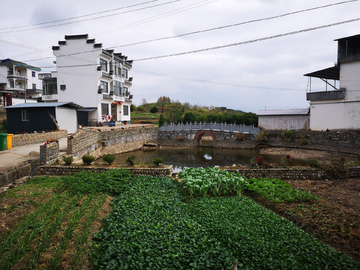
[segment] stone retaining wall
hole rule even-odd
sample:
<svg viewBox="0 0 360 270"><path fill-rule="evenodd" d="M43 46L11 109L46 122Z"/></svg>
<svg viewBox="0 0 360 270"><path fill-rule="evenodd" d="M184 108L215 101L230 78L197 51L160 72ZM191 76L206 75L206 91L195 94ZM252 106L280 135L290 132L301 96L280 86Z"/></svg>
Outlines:
<svg viewBox="0 0 360 270"><path fill-rule="evenodd" d="M25 134L14 134L12 137L12 143L13 147L17 146L21 146L33 144L44 143L49 140L52 139L58 139L67 137L67 132L68 131L64 130L63 131L45 132Z"/></svg>
<svg viewBox="0 0 360 270"><path fill-rule="evenodd" d="M39 166L39 161L37 160L33 160L31 161L27 161L12 167L7 167L1 170L0 173L0 187L2 187L10 184L16 181L16 180L26 176L30 176L35 169L35 168Z"/></svg>
<svg viewBox="0 0 360 270"><path fill-rule="evenodd" d="M71 175L78 172L85 171L90 171L98 173L101 173L110 169L116 169L113 167L99 167L71 166L41 166L36 169L35 174L38 175ZM168 166L163 168L131 168L125 167L130 173L136 176L140 176L141 175L146 176L167 177L171 177L173 172L172 166Z"/></svg>
<svg viewBox="0 0 360 270"><path fill-rule="evenodd" d="M50 164L59 161L59 145L58 141L54 141L47 144L41 145L40 146L40 163L41 165L46 164Z"/></svg>
<svg viewBox="0 0 360 270"><path fill-rule="evenodd" d="M158 132L158 127L132 127L130 128L114 128L110 130L96 129L98 128L88 129L84 129L69 137L68 138L68 145L67 154L81 158L83 155L88 154L98 157L108 153L113 154L126 152L140 149L145 142L153 140L157 140Z"/></svg>

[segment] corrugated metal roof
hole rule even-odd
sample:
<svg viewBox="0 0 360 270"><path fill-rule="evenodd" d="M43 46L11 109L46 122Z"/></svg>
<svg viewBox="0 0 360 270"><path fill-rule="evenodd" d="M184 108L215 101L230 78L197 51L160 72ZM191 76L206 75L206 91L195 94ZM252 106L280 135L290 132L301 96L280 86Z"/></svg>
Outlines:
<svg viewBox="0 0 360 270"><path fill-rule="evenodd" d="M309 108L305 108L307 109L287 109L269 110L261 110L257 112L257 115L260 116L280 115L304 115L309 114Z"/></svg>
<svg viewBox="0 0 360 270"><path fill-rule="evenodd" d="M339 80L340 78L340 66L335 66L328 68L310 73L306 74L304 74L304 76L320 78L325 79L335 80Z"/></svg>
<svg viewBox="0 0 360 270"><path fill-rule="evenodd" d="M97 107L86 107L84 108L78 109L78 111L83 112L91 112L97 110Z"/></svg>
<svg viewBox="0 0 360 270"><path fill-rule="evenodd" d="M13 105L5 107L5 109L10 109L29 108L37 108L56 107L69 107L77 109L79 109L83 108L83 107L72 102L40 102L38 103L25 103Z"/></svg>

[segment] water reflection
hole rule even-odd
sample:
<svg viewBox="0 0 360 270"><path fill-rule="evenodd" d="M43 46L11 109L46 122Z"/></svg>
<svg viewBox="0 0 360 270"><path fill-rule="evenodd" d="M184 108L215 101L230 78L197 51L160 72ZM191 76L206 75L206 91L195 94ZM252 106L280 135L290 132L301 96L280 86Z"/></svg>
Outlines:
<svg viewBox="0 0 360 270"><path fill-rule="evenodd" d="M196 148L182 148L178 149L172 148L159 149L151 151L139 151L141 150L116 155L115 164L120 165L127 165L126 160L129 156L134 155L136 156L135 160L135 164L140 164L144 165L151 164L153 159L157 157L162 157L164 160L164 165L173 165L174 171L177 172L181 171L183 167L202 167L225 166L232 166L233 164L246 166L250 166L250 159L259 155L255 150L239 149L221 149L209 147L198 147ZM262 155L266 162L281 164L281 160L282 156ZM293 165L306 165L305 161L293 159ZM100 159L95 162L97 164L105 164L105 162Z"/></svg>

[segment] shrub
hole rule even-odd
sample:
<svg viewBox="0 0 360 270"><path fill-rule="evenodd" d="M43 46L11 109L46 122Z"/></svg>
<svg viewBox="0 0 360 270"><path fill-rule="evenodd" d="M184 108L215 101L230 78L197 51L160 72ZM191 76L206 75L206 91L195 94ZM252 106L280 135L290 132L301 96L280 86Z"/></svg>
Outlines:
<svg viewBox="0 0 360 270"><path fill-rule="evenodd" d="M320 162L316 159L308 159L307 162L308 163L310 167L319 168L321 166Z"/></svg>
<svg viewBox="0 0 360 270"><path fill-rule="evenodd" d="M151 108L150 111L152 113L157 113L159 111L158 107L155 106Z"/></svg>
<svg viewBox="0 0 360 270"><path fill-rule="evenodd" d="M243 141L244 139L244 137L242 133L237 133L236 136L235 140L238 141Z"/></svg>
<svg viewBox="0 0 360 270"><path fill-rule="evenodd" d="M285 138L289 141L291 141L294 137L294 131L290 130L285 130L284 132Z"/></svg>
<svg viewBox="0 0 360 270"><path fill-rule="evenodd" d="M264 165L265 161L263 157L262 156L258 156L256 159L256 163L259 165Z"/></svg>
<svg viewBox="0 0 360 270"><path fill-rule="evenodd" d="M70 165L71 165L74 159L73 156L63 156L62 158L65 163L65 165L69 166Z"/></svg>
<svg viewBox="0 0 360 270"><path fill-rule="evenodd" d="M133 112L137 110L137 107L133 104L131 104L130 107L130 111Z"/></svg>
<svg viewBox="0 0 360 270"><path fill-rule="evenodd" d="M162 162L164 161L162 157L156 157L158 158L154 158L152 162L154 165L159 166L160 163L164 163Z"/></svg>
<svg viewBox="0 0 360 270"><path fill-rule="evenodd" d="M133 156L129 156L126 160L126 161L130 166L134 166L135 162L134 164L134 161L136 157L135 155L131 155Z"/></svg>
<svg viewBox="0 0 360 270"><path fill-rule="evenodd" d="M250 163L252 166L256 166L257 165L256 158L257 157L253 157L250 161Z"/></svg>
<svg viewBox="0 0 360 270"><path fill-rule="evenodd" d="M95 161L95 157L91 155L84 155L82 158L84 164L89 165L93 162Z"/></svg>
<svg viewBox="0 0 360 270"><path fill-rule="evenodd" d="M300 139L300 144L304 144L303 145L307 144L307 140L306 137L304 137Z"/></svg>
<svg viewBox="0 0 360 270"><path fill-rule="evenodd" d="M293 162L292 161L290 156L289 153L286 157L287 162L288 166L291 166Z"/></svg>
<svg viewBox="0 0 360 270"><path fill-rule="evenodd" d="M2 130L7 131L7 119L4 119L2 123Z"/></svg>
<svg viewBox="0 0 360 270"><path fill-rule="evenodd" d="M345 165L345 158L341 157L342 158L334 158L329 161L329 162L322 166L327 176L332 179L339 179L346 178L347 176Z"/></svg>
<svg viewBox="0 0 360 270"><path fill-rule="evenodd" d="M268 137L267 132L266 130L262 130L257 136L257 140L260 141L267 141L267 135Z"/></svg>
<svg viewBox="0 0 360 270"><path fill-rule="evenodd" d="M102 157L103 161L107 162L110 166L114 161L115 159L115 156L110 154L107 154Z"/></svg>

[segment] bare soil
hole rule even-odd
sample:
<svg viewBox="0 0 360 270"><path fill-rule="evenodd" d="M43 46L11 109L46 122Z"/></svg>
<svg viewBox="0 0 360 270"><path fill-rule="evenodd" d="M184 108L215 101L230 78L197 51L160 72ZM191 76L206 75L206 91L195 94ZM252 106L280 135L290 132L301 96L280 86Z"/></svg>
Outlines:
<svg viewBox="0 0 360 270"><path fill-rule="evenodd" d="M251 192L245 194L262 205L287 219L303 229L305 231L313 235L318 239L339 251L353 258L360 262L360 179L349 179L344 181L322 181L300 180L290 180L286 182L295 188L311 192L320 198L319 200L310 202L284 203L271 203Z"/></svg>

